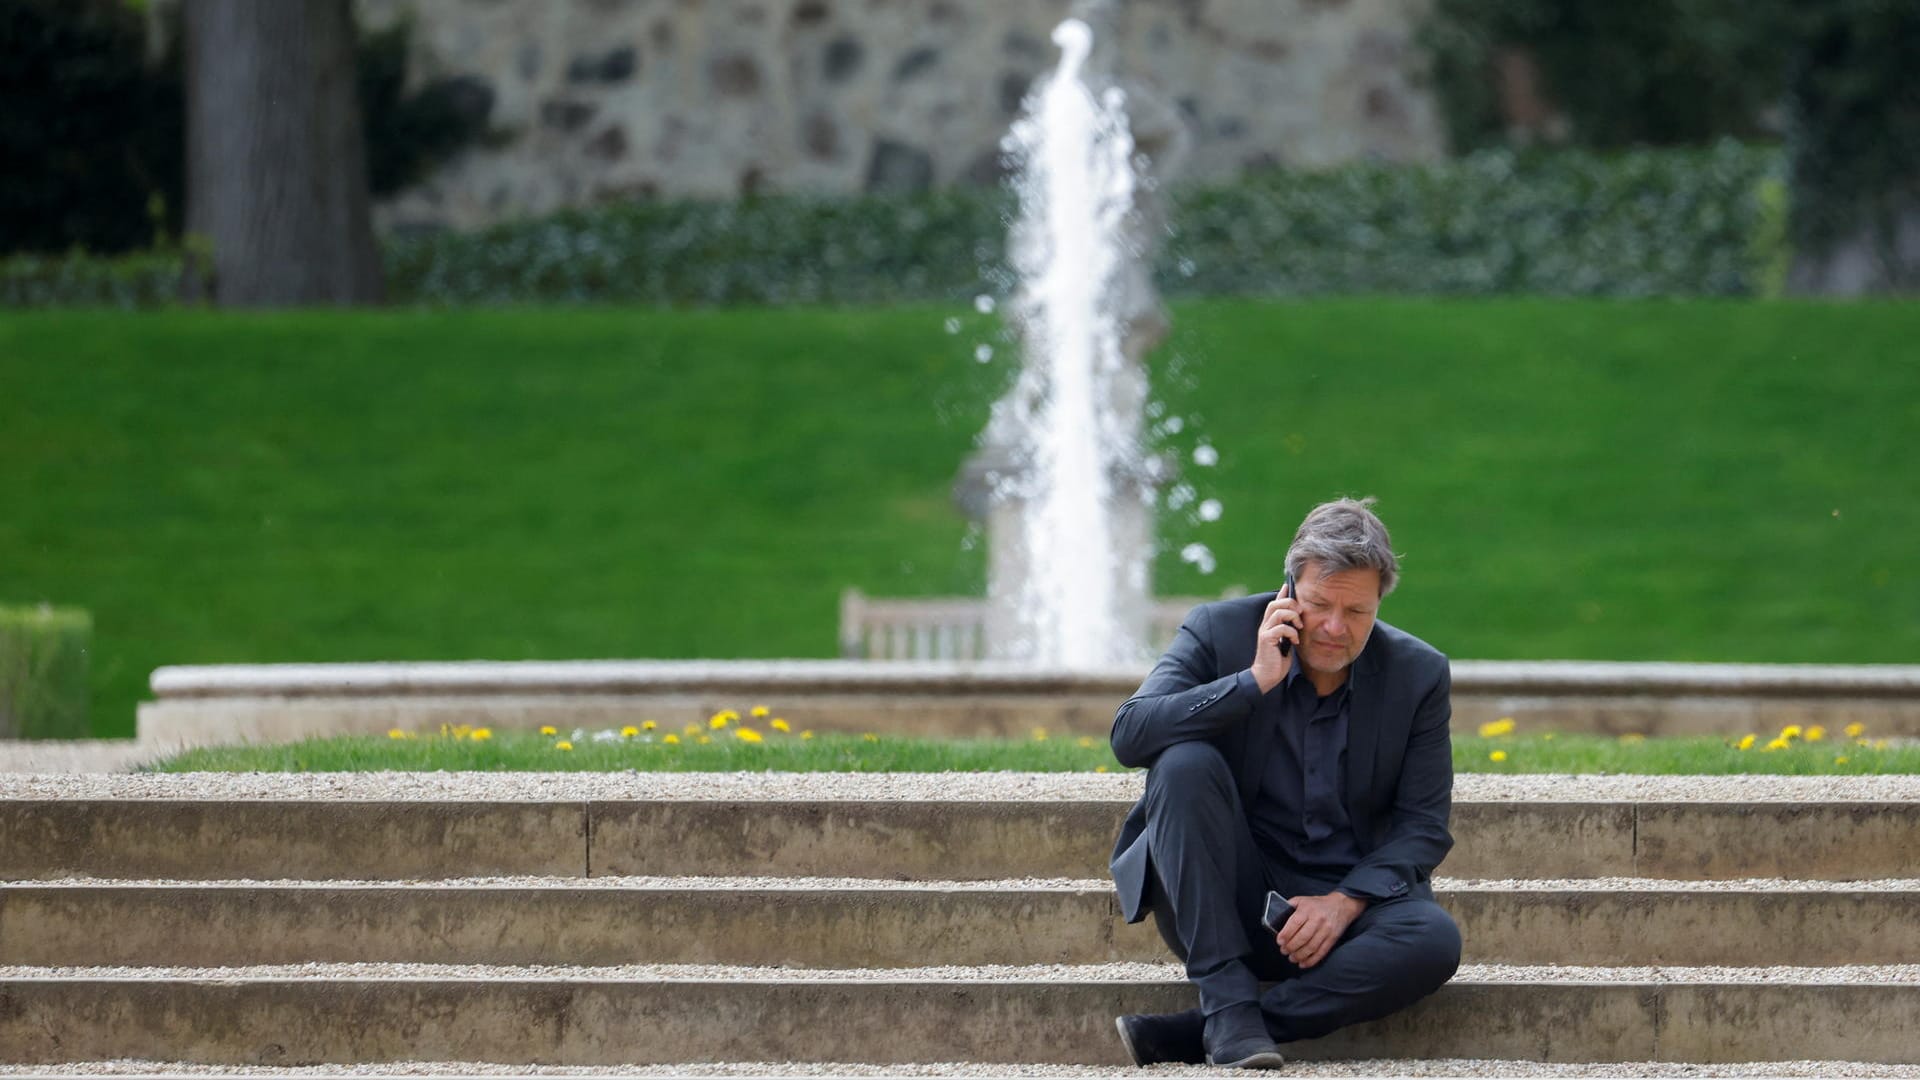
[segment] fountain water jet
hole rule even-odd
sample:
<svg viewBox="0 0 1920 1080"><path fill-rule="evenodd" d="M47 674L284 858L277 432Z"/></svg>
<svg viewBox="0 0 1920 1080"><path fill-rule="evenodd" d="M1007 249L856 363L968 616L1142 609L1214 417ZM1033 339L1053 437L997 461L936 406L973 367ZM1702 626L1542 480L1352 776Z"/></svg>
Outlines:
<svg viewBox="0 0 1920 1080"><path fill-rule="evenodd" d="M1003 145L1016 170L1021 213L1009 239L1020 282L1009 317L1021 341L1024 366L1012 390L996 404L980 448L962 472L961 502L989 525L988 655L1076 671L1137 662L1147 656L1153 500L1168 466L1142 449L1142 427L1147 388L1143 356L1164 337L1167 325L1149 276L1153 240L1161 223L1153 185L1136 170L1147 163L1164 179L1185 140L1177 120L1146 94L1121 88L1104 47L1114 39L1114 5L1094 2L1054 30L1060 64L1035 91Z"/></svg>

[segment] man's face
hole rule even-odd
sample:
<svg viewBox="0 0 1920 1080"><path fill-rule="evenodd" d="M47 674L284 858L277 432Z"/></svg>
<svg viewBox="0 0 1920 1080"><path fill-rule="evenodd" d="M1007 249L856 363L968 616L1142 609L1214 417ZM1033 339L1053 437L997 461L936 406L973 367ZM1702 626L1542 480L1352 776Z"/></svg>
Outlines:
<svg viewBox="0 0 1920 1080"><path fill-rule="evenodd" d="M1352 663L1366 645L1376 619L1380 601L1380 574L1374 569L1346 570L1323 576L1319 562L1308 562L1295 586L1303 608L1302 654L1306 668L1327 673L1338 672Z"/></svg>

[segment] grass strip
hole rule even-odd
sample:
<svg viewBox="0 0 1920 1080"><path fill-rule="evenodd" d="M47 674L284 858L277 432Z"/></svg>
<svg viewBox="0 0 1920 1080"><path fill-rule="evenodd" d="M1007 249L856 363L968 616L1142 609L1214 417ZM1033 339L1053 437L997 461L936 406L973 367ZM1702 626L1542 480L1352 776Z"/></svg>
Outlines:
<svg viewBox="0 0 1920 1080"><path fill-rule="evenodd" d="M1027 739L932 739L869 734L822 733L806 737L732 725L718 729L697 725L681 730L541 733L453 727L442 734L331 737L278 745L197 748L151 764L142 772L573 771L988 772L1122 772L1104 737L1039 732ZM1550 733L1454 737L1455 772L1674 775L1863 775L1920 773L1920 746L1834 734L1818 737L1634 737Z"/></svg>

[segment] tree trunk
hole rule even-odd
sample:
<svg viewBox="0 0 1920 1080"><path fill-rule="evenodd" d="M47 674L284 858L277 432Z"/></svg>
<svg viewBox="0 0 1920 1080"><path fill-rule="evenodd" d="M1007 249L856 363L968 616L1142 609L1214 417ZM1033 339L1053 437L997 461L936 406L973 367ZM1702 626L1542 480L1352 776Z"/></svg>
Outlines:
<svg viewBox="0 0 1920 1080"><path fill-rule="evenodd" d="M382 297L381 267L372 229L365 150L356 92L350 0L184 0L187 92L188 229L209 238L213 250L214 300L223 307L378 303Z"/></svg>

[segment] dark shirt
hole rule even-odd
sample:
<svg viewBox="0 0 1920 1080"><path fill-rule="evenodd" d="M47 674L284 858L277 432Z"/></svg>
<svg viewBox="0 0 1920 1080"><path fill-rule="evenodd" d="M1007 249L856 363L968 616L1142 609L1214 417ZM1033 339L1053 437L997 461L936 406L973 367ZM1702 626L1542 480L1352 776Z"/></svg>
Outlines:
<svg viewBox="0 0 1920 1080"><path fill-rule="evenodd" d="M1257 796L1249 810L1249 821L1256 844L1268 858L1290 867L1307 878L1332 883L1342 882L1363 857L1346 808L1346 771L1351 673L1347 681L1326 697L1319 696L1311 680L1302 674L1298 660L1270 695L1279 699L1276 734ZM1366 890L1343 885L1343 890L1365 899L1380 899Z"/></svg>

